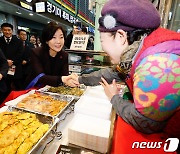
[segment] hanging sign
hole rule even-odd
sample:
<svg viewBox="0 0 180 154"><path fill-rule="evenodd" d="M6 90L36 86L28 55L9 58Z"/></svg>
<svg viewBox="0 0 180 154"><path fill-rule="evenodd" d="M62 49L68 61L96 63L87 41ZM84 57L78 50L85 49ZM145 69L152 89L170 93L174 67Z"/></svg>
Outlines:
<svg viewBox="0 0 180 154"><path fill-rule="evenodd" d="M21 1L20 2L21 7L25 8L32 11L33 10L32 6Z"/></svg>
<svg viewBox="0 0 180 154"><path fill-rule="evenodd" d="M35 6L36 12L40 13L41 12L45 12L45 7L46 9L45 4L45 2L37 2L39 3L35 3Z"/></svg>
<svg viewBox="0 0 180 154"><path fill-rule="evenodd" d="M71 23L75 23L76 22L76 18L71 15L65 11L63 10L59 7L55 5L50 2L47 2L47 12L55 15L58 16L63 19Z"/></svg>

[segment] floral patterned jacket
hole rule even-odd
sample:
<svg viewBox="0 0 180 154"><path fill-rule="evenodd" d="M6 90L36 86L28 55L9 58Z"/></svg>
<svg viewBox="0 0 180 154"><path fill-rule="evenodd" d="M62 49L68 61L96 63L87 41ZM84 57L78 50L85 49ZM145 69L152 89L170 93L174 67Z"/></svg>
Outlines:
<svg viewBox="0 0 180 154"><path fill-rule="evenodd" d="M145 133L152 133L160 131L165 127L168 120L173 114L176 111L180 108L180 34L161 28L159 28L144 40L142 47L136 56L135 61L132 67L131 73L132 81L132 86L130 89L132 90L134 101L133 107L128 107L125 105L122 109L122 105L117 105L116 96L111 101L114 107L116 106L122 118L136 128L136 129ZM130 116L127 116L129 112ZM142 116L141 118L140 113Z"/></svg>
<svg viewBox="0 0 180 154"><path fill-rule="evenodd" d="M156 121L162 121L168 119L180 105L180 56L175 53L165 52L168 51L174 52L178 46L180 55L180 41L168 41L157 45L153 47L155 51L161 51L161 53L148 54L145 58L143 58L136 69L134 76L134 80L133 91L134 101L136 109L143 115L147 117ZM151 53L154 51L151 49L146 49L151 51Z"/></svg>

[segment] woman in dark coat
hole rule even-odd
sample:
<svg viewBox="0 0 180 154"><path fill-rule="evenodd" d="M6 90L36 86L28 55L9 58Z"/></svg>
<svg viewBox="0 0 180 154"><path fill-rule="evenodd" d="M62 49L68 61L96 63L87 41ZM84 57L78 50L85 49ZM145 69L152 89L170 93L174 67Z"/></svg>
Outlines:
<svg viewBox="0 0 180 154"><path fill-rule="evenodd" d="M26 86L35 78L40 74L38 81L36 84L40 84L42 86L48 85L53 86L58 86L62 84L64 82L66 82L65 76L69 74L68 65L68 53L62 50L64 45L64 32L61 26L53 22L51 22L43 29L42 36L42 47L40 47L32 49L31 60L32 69L26 80Z"/></svg>

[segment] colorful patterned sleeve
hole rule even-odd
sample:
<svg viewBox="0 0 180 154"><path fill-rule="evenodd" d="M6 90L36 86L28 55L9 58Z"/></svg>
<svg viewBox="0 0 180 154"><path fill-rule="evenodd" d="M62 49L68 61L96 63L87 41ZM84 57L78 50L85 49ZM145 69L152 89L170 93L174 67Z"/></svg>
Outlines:
<svg viewBox="0 0 180 154"><path fill-rule="evenodd" d="M158 54L150 55L144 58L141 62L136 69L134 76L134 100L136 109L143 115L147 117L156 121L162 121L166 119L171 116L174 112L180 105L180 56L174 54L160 53Z"/></svg>

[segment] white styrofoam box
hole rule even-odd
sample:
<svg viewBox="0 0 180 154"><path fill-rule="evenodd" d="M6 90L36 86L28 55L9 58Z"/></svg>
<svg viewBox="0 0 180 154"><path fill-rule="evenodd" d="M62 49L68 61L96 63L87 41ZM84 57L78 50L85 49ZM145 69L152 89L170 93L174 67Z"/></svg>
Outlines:
<svg viewBox="0 0 180 154"><path fill-rule="evenodd" d="M104 89L101 85L99 86L87 87L87 89L84 94L85 95L87 95L93 97L100 98L108 100L108 98L105 93L104 90Z"/></svg>
<svg viewBox="0 0 180 154"><path fill-rule="evenodd" d="M81 114L75 114L75 115L72 120L72 122L68 129L68 142L79 146L94 150L102 153L106 153L108 149L109 138L110 132L110 128L111 122L108 120L106 120L94 117Z"/></svg>
<svg viewBox="0 0 180 154"><path fill-rule="evenodd" d="M88 96L81 96L81 97L75 104L74 112L76 113L80 113L82 114L94 116L100 118L102 118L108 120L111 118L112 107L112 103L111 105L110 101L103 99L95 98Z"/></svg>

